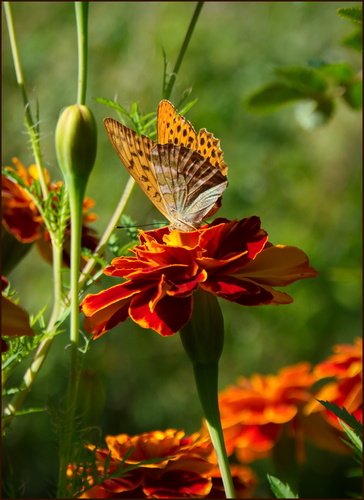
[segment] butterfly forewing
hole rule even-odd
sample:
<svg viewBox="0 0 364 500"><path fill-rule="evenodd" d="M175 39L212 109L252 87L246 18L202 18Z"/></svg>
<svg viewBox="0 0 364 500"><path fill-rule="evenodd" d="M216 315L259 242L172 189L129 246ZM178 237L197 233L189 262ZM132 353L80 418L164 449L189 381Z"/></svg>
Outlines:
<svg viewBox="0 0 364 500"><path fill-rule="evenodd" d="M151 151L155 143L146 136L139 136L132 130L112 118L105 118L104 124L109 138L121 161L151 201L164 216L168 216L165 207L156 178L153 165L151 161Z"/></svg>
<svg viewBox="0 0 364 500"><path fill-rule="evenodd" d="M169 143L177 145L183 145L193 150L195 150L197 146L197 135L191 123L182 116L178 114L173 105L167 100L163 100L159 103L157 117L158 135L158 144L165 144Z"/></svg>
<svg viewBox="0 0 364 500"><path fill-rule="evenodd" d="M219 168L223 175L227 176L227 166L223 159L223 153L220 147L220 141L211 133L205 129L201 129L197 134L191 123L182 116L178 114L174 106L167 100L162 100L159 105L158 110L158 144L165 144L169 143L177 145L182 145L200 153L205 158L213 165Z"/></svg>
<svg viewBox="0 0 364 500"><path fill-rule="evenodd" d="M227 176L227 166L223 159L223 153L220 147L220 140L214 137L214 135L205 129L201 129L197 135L197 145L196 149L204 158L208 159L211 164L215 166L220 170L223 175Z"/></svg>

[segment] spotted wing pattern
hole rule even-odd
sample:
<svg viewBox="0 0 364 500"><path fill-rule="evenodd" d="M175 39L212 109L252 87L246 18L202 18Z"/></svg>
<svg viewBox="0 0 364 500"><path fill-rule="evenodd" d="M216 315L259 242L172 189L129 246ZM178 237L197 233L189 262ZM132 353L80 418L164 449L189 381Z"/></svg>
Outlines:
<svg viewBox="0 0 364 500"><path fill-rule="evenodd" d="M204 128L197 133L189 121L182 116L178 114L174 106L167 100L163 100L159 103L157 120L158 128L158 144L164 144L171 143L177 145L182 145L200 153L204 158L208 160L210 164L216 167L221 171L223 175L227 176L227 166L223 159L223 153L220 147L220 141Z"/></svg>
<svg viewBox="0 0 364 500"><path fill-rule="evenodd" d="M112 118L105 118L104 125L111 143L116 151L121 161L147 196L161 213L168 219L168 213L161 195L159 186L154 171L154 167L151 160L151 150L156 144L146 136L139 136L132 130Z"/></svg>
<svg viewBox="0 0 364 500"><path fill-rule="evenodd" d="M197 133L189 121L180 115L168 100L162 100L159 105L157 118L158 138L157 144L145 136L139 136L132 130L112 118L105 118L104 123L109 138L121 161L154 205L169 221L172 228L188 231L199 227L204 218L215 213L221 204L221 196L227 185L227 167L223 160L223 154L220 148L220 141L203 128Z"/></svg>
<svg viewBox="0 0 364 500"><path fill-rule="evenodd" d="M160 193L168 208L168 217L173 228L186 231L197 228L221 196L227 185L226 178L217 167L212 165L198 153L184 146L177 145L171 144L158 144L151 150L151 156L157 181L160 187Z"/></svg>

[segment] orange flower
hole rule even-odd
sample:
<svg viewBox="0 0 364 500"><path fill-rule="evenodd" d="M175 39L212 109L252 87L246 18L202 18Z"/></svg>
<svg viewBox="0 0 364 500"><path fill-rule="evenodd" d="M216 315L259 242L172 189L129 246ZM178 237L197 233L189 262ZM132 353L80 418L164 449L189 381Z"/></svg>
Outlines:
<svg viewBox="0 0 364 500"><path fill-rule="evenodd" d="M52 259L50 236L46 229L42 218L33 200L26 190L2 174L2 203L3 207L2 222L7 231L13 235L20 243L37 243L38 249L45 260L51 263ZM95 249L98 242L94 230L87 225L89 223L95 220L95 214L85 213L94 205L94 201L85 197L84 204L84 215L82 231L82 246L91 250ZM16 174L27 186L31 187L38 179L37 167L33 164L27 168L16 158L12 158L14 167L5 167L5 169ZM70 226L67 227L65 236L63 260L65 265L69 265ZM50 183L48 172L45 172L46 181L48 189L55 199L57 198L62 182Z"/></svg>
<svg viewBox="0 0 364 500"><path fill-rule="evenodd" d="M29 316L27 312L8 298L2 294L1 297L2 332L2 336L6 337L21 336L34 336L34 333L29 323ZM5 277L1 276L1 288L3 292L8 287L8 281ZM5 352L9 349L6 342L2 337L1 342L1 351Z"/></svg>
<svg viewBox="0 0 364 500"><path fill-rule="evenodd" d="M139 238L140 243L131 250L135 256L117 258L103 271L107 275L124 278L124 282L93 295L87 295L80 306L86 317L86 327L96 338L130 316L132 320L142 327L152 329L162 335L171 335L183 327L191 317L193 304L193 294L198 288L242 305L285 304L292 302L290 295L274 290L274 286L285 286L297 280L317 276L316 271L309 266L307 256L297 248L267 243L267 234L260 226L260 219L255 216L237 221L217 220L194 231L183 232L166 227L146 232L140 231Z"/></svg>
<svg viewBox="0 0 364 500"><path fill-rule="evenodd" d="M250 379L244 378L239 379L236 385L229 387L221 392L219 399L221 418L228 454L235 452L239 460L243 462L248 462L268 456L285 428L294 434L296 438L300 437L299 419L302 407L312 398L309 391L314 380L309 363L301 363L280 370L277 375L253 375ZM301 456L302 451L299 447L298 452ZM300 438L296 443L301 446Z"/></svg>
<svg viewBox="0 0 364 500"><path fill-rule="evenodd" d="M362 423L362 338L357 338L353 346L345 344L337 345L333 348L334 354L326 360L315 367L314 374L317 381L330 377L335 377L335 380L327 383L315 394L315 399L328 401L335 404L340 407L344 407L351 413ZM323 412L330 423L340 430L342 429L335 415L328 411L317 401L313 400L307 406L305 410L307 414L311 414L315 412Z"/></svg>
<svg viewBox="0 0 364 500"><path fill-rule="evenodd" d="M215 463L210 462L212 454L212 446L208 439L203 439L196 433L187 437L183 431L169 429L165 431L155 431L131 437L125 434L106 437L107 449L96 449L97 464L100 474L104 473L106 463L108 464L106 474L115 476L88 490L79 497L81 498L145 498L204 497L211 491L212 481L208 476L216 467ZM131 465L136 467L124 473L123 468L128 469ZM120 478L115 472L120 472Z"/></svg>
<svg viewBox="0 0 364 500"><path fill-rule="evenodd" d="M90 474L86 473L83 466L68 466L68 478L73 478L78 474L85 478L86 490L79 498L189 498L225 498L222 481L211 442L208 436L202 436L197 433L188 436L181 430L169 429L165 431L154 431L131 437L125 434L106 437L107 449L96 449L97 469L101 477L105 475L110 477L93 486L94 479ZM232 466L231 470L238 498L249 498L257 482L255 475L249 468L240 466Z"/></svg>

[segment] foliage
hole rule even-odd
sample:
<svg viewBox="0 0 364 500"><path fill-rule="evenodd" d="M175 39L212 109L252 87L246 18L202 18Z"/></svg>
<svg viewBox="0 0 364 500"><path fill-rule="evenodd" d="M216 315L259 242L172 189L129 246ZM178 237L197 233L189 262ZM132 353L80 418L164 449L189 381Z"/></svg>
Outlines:
<svg viewBox="0 0 364 500"><path fill-rule="evenodd" d="M247 110L254 112L267 112L274 111L284 105L296 102L296 118L302 127L309 130L321 126L326 123L332 118L338 98L342 98L348 106L355 110L360 110L362 106L362 79L355 71L353 66L346 62L338 62L332 63L319 59L314 59L306 66L296 66L278 67L275 71L276 80L265 85L251 94L246 100ZM343 8L338 10L338 14L361 25L362 13L361 8ZM345 44L350 46L351 42L355 47L355 40L359 36L359 32L346 39ZM360 44L362 38L360 32Z"/></svg>
<svg viewBox="0 0 364 500"><path fill-rule="evenodd" d="M206 3L180 71L171 101L198 127L210 128L221 140L229 168L229 194L225 196L220 216L234 218L259 213L273 241L302 245L320 272L319 280L302 288L291 286L295 302L282 312L281 308L241 309L230 303L223 304L226 335L220 370L221 386L229 384L237 375L268 371L306 358L315 364L336 341L350 341L360 326L360 258L358 205L360 198L360 132L357 119L362 106L362 83L358 73L357 54L346 49L361 47L361 8L347 7L338 10L338 20L331 3L317 2L223 4ZM95 108L100 140L95 170L90 179L89 194L96 199L97 229L102 236L116 205L127 176L111 149L101 125L106 109L139 133L156 139L156 105L171 82L170 62L161 46L167 47L172 60L182 38L193 6L186 3L110 3L90 3L90 26L89 101ZM19 255L7 232L4 236L11 283L18 290L21 304L33 314L37 336L11 338L8 352L3 355L4 406L22 395L24 374L50 339L54 345L39 365L40 372L6 430L4 441L5 497L53 497L58 466L55 439L61 435L69 353L69 269L62 263L60 273L62 284L61 309L52 314L52 268L39 257L35 247L15 241ZM119 432L135 434L149 428L186 427L190 432L200 426L200 411L178 339L148 335L128 322L96 343L83 336L78 347L87 381L82 396L86 402L77 416L77 458L95 470L94 458L86 455L85 447L91 436ZM53 145L55 124L60 109L73 99L75 78L74 21L69 3L30 5L21 2L13 7L26 84L33 90L26 105L19 98L19 90L15 86L8 38L4 31L3 68L5 128L3 144L4 164L15 154L32 162L40 158L55 179L59 178ZM97 292L115 283L101 273L114 257L126 255L136 240L138 226L153 224L158 216L137 189L118 218L98 253L84 247L82 257L95 265L80 283L81 293ZM4 172L7 177L25 190L37 207L55 244L64 245L69 218L68 195L62 186L57 197L43 195L41 180L29 187L15 173ZM312 487L329 498L349 491L346 475L351 459L326 453L322 468L303 463L301 473L311 475L296 488L304 495ZM288 114L259 117L246 113L240 104L243 98L251 111L274 111L294 103L300 124L309 129L318 125L327 125L311 135L296 129ZM347 439L357 451L361 448L357 436L358 427L347 422L343 409L338 416L356 432L344 427ZM288 499L289 487L270 475L273 492ZM271 468L271 462L264 460L251 465L261 480ZM345 37L343 48L337 43L347 29L344 20L355 23L356 31ZM274 65L274 80L251 94ZM271 496L267 488L261 481L256 496ZM86 472L75 489L80 493L87 478ZM321 457L315 449L309 457L313 464ZM24 110L29 141L23 131Z"/></svg>
<svg viewBox="0 0 364 500"><path fill-rule="evenodd" d="M285 484L277 478L271 475L266 475L273 493L274 494L276 498L299 498L298 495L294 494L288 484Z"/></svg>

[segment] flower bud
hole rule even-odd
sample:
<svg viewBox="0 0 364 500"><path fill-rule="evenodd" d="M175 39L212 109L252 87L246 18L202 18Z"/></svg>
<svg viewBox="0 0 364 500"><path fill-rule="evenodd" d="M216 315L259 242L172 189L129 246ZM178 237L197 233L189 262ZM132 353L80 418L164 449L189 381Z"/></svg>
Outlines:
<svg viewBox="0 0 364 500"><path fill-rule="evenodd" d="M224 337L224 326L222 313L217 298L213 295L202 290L197 290L194 294L193 298L194 300L192 317L188 323L181 329L180 334L183 346L194 365L206 365L212 362L218 362L223 349Z"/></svg>
<svg viewBox="0 0 364 500"><path fill-rule="evenodd" d="M97 134L96 122L90 109L84 105L75 104L64 109L59 118L56 129L56 151L59 164L65 179L72 177L86 185L87 180L94 164L96 154Z"/></svg>

